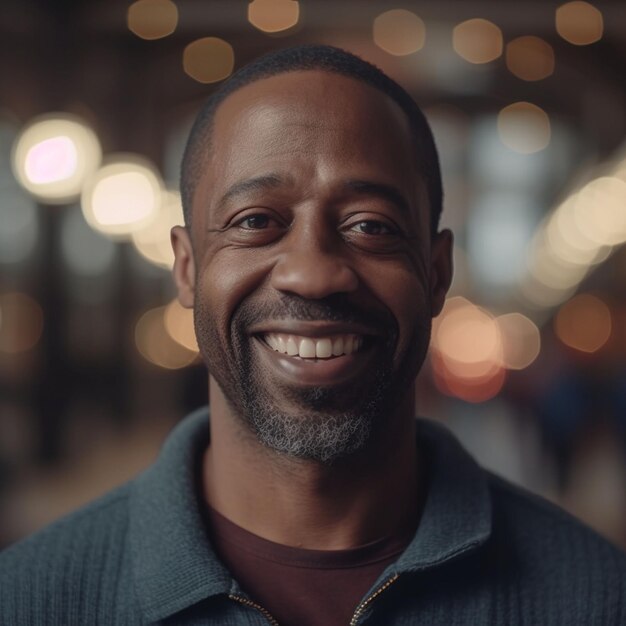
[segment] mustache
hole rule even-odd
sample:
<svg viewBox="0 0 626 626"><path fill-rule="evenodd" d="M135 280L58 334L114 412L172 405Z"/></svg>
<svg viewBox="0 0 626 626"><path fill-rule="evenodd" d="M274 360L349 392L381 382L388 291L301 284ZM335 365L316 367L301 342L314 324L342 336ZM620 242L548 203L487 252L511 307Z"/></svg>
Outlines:
<svg viewBox="0 0 626 626"><path fill-rule="evenodd" d="M269 302L263 301L245 301L241 303L232 320L232 324L240 330L269 321L286 319L302 321L325 321L352 324L361 324L387 333L391 331L395 333L397 329L397 323L394 317L386 310L363 306L352 301L349 295L340 293L331 295L323 299L313 300L281 294L279 298Z"/></svg>

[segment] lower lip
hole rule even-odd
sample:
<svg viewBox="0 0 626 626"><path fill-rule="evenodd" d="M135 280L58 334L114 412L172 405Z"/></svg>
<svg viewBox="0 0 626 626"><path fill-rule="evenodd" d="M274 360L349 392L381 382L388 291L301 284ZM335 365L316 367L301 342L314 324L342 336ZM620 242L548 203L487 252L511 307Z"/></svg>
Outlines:
<svg viewBox="0 0 626 626"><path fill-rule="evenodd" d="M329 386L341 384L358 377L361 372L371 360L373 353L372 346L360 349L354 353L327 359L306 359L286 355L272 349L261 339L256 337L252 340L258 348L262 361L272 370L277 372L290 383L302 386Z"/></svg>

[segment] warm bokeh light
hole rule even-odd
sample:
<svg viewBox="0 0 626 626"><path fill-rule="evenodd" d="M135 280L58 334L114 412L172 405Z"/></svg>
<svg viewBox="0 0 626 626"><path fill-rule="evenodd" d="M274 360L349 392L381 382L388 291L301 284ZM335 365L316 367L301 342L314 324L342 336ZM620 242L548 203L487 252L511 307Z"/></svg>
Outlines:
<svg viewBox="0 0 626 626"><path fill-rule="evenodd" d="M530 154L541 150L547 147L550 141L551 131L549 117L543 109L531 103L522 101L514 103L502 109L498 115L498 131L501 141L513 151L523 154Z"/></svg>
<svg viewBox="0 0 626 626"><path fill-rule="evenodd" d="M295 0L254 0L248 4L248 19L251 24L261 31L269 33L274 33L286 30L294 26L298 23L299 15L299 3Z"/></svg>
<svg viewBox="0 0 626 626"><path fill-rule="evenodd" d="M228 77L234 69L234 51L231 45L222 39L215 37L207 37L196 40L185 47L183 55L183 67L185 72L196 81L207 84L220 81Z"/></svg>
<svg viewBox="0 0 626 626"><path fill-rule="evenodd" d="M43 314L40 306L34 299L25 294L17 292L0 294L0 353L15 354L28 351L34 347L40 339L43 328Z"/></svg>
<svg viewBox="0 0 626 626"><path fill-rule="evenodd" d="M86 184L81 200L82 209L86 219L91 227L109 236L122 238L130 236L134 232L145 227L158 215L162 199L162 184L158 172L147 160L134 155L121 154L112 156L106 165L99 169Z"/></svg>
<svg viewBox="0 0 626 626"><path fill-rule="evenodd" d="M567 263L578 265L588 265L607 258L599 253L602 247L588 236L579 226L579 221L576 217L576 209L578 202L577 194L573 194L556 209L546 226L546 234L547 242L555 256Z"/></svg>
<svg viewBox="0 0 626 626"><path fill-rule="evenodd" d="M527 317L519 313L512 313L498 316L496 320L499 327L502 340L502 354L503 364L507 369L520 370L525 368L535 361L540 352L541 344L539 329L535 323Z"/></svg>
<svg viewBox="0 0 626 626"><path fill-rule="evenodd" d="M50 114L35 119L21 131L14 145L12 159L13 172L20 184L38 199L46 203L61 204L74 200L78 197L85 179L99 166L102 154L98 139L93 130L78 117L65 114Z"/></svg>
<svg viewBox="0 0 626 626"><path fill-rule="evenodd" d="M626 242L626 181L616 177L603 176L593 180L582 188L576 196L575 201L574 218L579 231L585 234L587 238L599 245L609 246L616 245Z"/></svg>
<svg viewBox="0 0 626 626"><path fill-rule="evenodd" d="M182 225L184 221L181 198L179 192L165 191L157 216L144 228L132 234L132 241L136 249L142 256L155 265L169 269L173 266L174 256L170 239L170 230L177 225Z"/></svg>
<svg viewBox="0 0 626 626"><path fill-rule="evenodd" d="M500 330L493 317L475 305L467 304L445 312L441 320L437 325L433 344L441 355L447 366L452 372L466 378L482 376L493 368L493 364L501 361L501 345Z"/></svg>
<svg viewBox="0 0 626 626"><path fill-rule="evenodd" d="M577 45L589 45L601 39L603 34L603 20L602 13L594 6L587 2L577 0L572 2L565 3L556 9L556 30L561 37L570 43Z"/></svg>
<svg viewBox="0 0 626 626"><path fill-rule="evenodd" d="M422 19L413 12L403 9L394 9L385 12L375 18L373 25L373 40L383 50L394 56L406 56L419 50L425 45L426 28Z"/></svg>
<svg viewBox="0 0 626 626"><path fill-rule="evenodd" d="M504 384L505 374L502 364L502 343L500 327L491 314L459 296L448 299L440 316L434 320L431 347L432 361L436 384L442 392L473 402L482 402L496 395Z"/></svg>
<svg viewBox="0 0 626 626"><path fill-rule="evenodd" d="M159 307L146 311L138 321L135 328L135 343L138 350L145 359L153 364L166 369L179 369L189 365L196 359L196 352L187 349L173 339L166 330L165 321L166 307Z"/></svg>
<svg viewBox="0 0 626 626"><path fill-rule="evenodd" d="M494 60L501 56L503 48L503 40L502 33L498 26L485 19L476 18L465 21L457 25L453 31L452 41L454 50L464 59L472 64L483 64Z"/></svg>
<svg viewBox="0 0 626 626"><path fill-rule="evenodd" d="M611 334L612 326L611 312L608 306L599 298L590 294L580 294L571 299L562 306L555 317L554 326L556 334L563 343L570 347L583 352L592 353L600 349L608 340Z"/></svg>
<svg viewBox="0 0 626 626"><path fill-rule="evenodd" d="M439 356L435 353L432 360L433 364L434 381L437 388L441 393L473 403L485 402L493 398L502 390L506 377L506 370L495 363L492 368L482 376L478 377L465 378L452 374L441 360Z"/></svg>
<svg viewBox="0 0 626 626"><path fill-rule="evenodd" d="M178 21L178 11L175 3L170 0L138 0L129 6L127 14L127 23L128 27L134 34L143 39L150 40L160 39L169 35L175 31Z"/></svg>
<svg viewBox="0 0 626 626"><path fill-rule="evenodd" d="M61 227L61 253L66 266L73 273L80 276L97 276L106 273L111 267L114 261L116 252L116 244L93 229L89 227L82 213L78 207L73 207L65 213Z"/></svg>
<svg viewBox="0 0 626 626"><path fill-rule="evenodd" d="M512 40L506 45L506 63L509 70L517 77L527 81L535 81L543 79L553 74L555 65L554 52L550 44L537 36L523 36Z"/></svg>
<svg viewBox="0 0 626 626"><path fill-rule="evenodd" d="M164 320L166 330L172 339L190 351L197 353L199 350L194 329L193 312L191 309L184 308L177 300L173 300L165 309Z"/></svg>

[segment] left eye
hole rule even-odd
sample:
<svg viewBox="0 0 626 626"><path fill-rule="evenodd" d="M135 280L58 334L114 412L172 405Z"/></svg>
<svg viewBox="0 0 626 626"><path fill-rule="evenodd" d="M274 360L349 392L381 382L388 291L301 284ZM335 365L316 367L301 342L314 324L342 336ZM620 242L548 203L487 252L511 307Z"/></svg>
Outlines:
<svg viewBox="0 0 626 626"><path fill-rule="evenodd" d="M353 225L350 229L368 235L385 235L394 234L398 231L392 227L382 222L375 220L364 220Z"/></svg>
<svg viewBox="0 0 626 626"><path fill-rule="evenodd" d="M249 216L240 221L238 225L243 228L247 230L258 230L267 228L270 224L271 219L269 216L261 214Z"/></svg>

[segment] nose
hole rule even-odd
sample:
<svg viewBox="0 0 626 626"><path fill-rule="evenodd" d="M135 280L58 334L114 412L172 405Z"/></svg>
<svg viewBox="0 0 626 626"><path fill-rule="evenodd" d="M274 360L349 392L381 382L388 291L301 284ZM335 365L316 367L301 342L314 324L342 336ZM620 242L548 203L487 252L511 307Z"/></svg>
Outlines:
<svg viewBox="0 0 626 626"><path fill-rule="evenodd" d="M337 243L333 241L336 237L336 233L322 232L314 233L310 230L299 233L293 231L286 239L287 247L281 252L272 272L271 284L275 289L309 299L321 299L337 293L348 293L356 291L359 285L358 276L345 257Z"/></svg>

